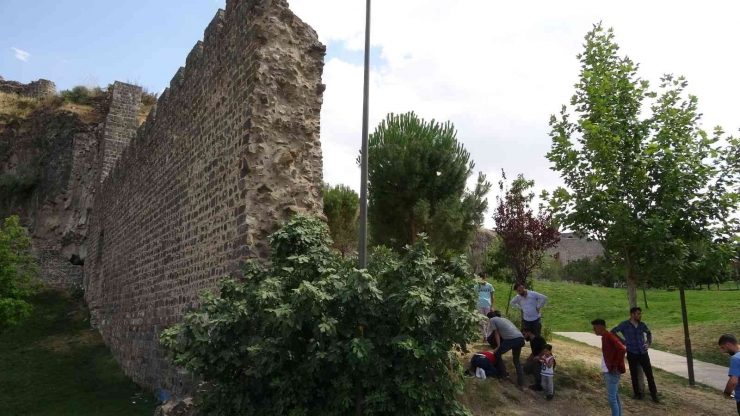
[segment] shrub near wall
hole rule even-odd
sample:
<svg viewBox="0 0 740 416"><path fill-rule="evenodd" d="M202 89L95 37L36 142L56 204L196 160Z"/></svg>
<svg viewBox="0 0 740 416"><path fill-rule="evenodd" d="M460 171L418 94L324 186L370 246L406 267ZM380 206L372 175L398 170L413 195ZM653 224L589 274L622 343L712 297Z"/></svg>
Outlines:
<svg viewBox="0 0 740 416"><path fill-rule="evenodd" d="M422 237L400 262L386 251L376 250L368 272L352 269L328 248L331 243L326 225L316 218L298 216L270 237L272 269L266 271L253 264L246 269L243 281L226 280L221 283L221 295L205 294L200 310L187 314L183 323L164 331L160 340L173 354L175 363L195 373L210 385L200 406L207 415L353 415L357 401L361 403L363 414L394 415L470 415L456 397L462 390L462 366L455 354L455 348L464 350L476 334L478 319L470 292L473 281L463 258L454 259L446 271L437 266Z"/></svg>

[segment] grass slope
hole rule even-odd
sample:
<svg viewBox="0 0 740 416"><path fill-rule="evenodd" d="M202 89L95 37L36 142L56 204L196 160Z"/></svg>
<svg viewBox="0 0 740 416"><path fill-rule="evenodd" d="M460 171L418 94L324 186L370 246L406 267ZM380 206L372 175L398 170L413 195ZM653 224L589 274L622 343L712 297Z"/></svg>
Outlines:
<svg viewBox="0 0 740 416"><path fill-rule="evenodd" d="M73 300L66 294L54 291L44 291L33 298L34 312L31 318L20 326L8 329L0 333L0 412L4 415L68 415L83 416L152 415L154 410L154 398L145 393L126 377L96 331L90 329L87 311L80 301Z"/></svg>
<svg viewBox="0 0 740 416"><path fill-rule="evenodd" d="M629 318L629 311L626 288L607 288L565 283L536 281L535 290L548 296L548 305L542 310L543 323L554 331L569 331L592 332L590 321L596 317L605 319L609 328L615 326L621 321ZM740 316L740 291L718 290L686 290L686 298L692 348L697 359L722 365L728 365L728 358L719 351L716 345L717 340L722 333L729 332L740 337L740 326L736 317ZM684 342L679 291L646 290L649 308L645 307L642 291L638 291L638 304L643 310L643 319L654 333L654 348L684 355ZM494 283L497 290L496 309L505 309L506 305L509 285L501 282Z"/></svg>

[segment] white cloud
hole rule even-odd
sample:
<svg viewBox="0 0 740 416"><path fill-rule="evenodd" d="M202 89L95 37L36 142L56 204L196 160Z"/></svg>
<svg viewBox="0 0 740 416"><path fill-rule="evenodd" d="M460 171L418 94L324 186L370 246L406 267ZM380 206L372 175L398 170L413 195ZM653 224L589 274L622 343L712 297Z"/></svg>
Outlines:
<svg viewBox="0 0 740 416"><path fill-rule="evenodd" d="M31 55L30 53L14 47L10 47L15 53L15 57L19 60L26 62Z"/></svg>
<svg viewBox="0 0 740 416"><path fill-rule="evenodd" d="M641 64L640 75L656 85L664 72L685 75L690 82L689 91L699 97L706 130L720 123L729 133L739 128L740 86L736 74L740 64L740 3L732 1L702 3L670 1L595 2L584 0L565 2L536 1L520 2L417 0L374 0L373 4L371 45L381 48L383 63L371 72L370 107L370 132L389 112L414 111L425 119L451 120L458 129L458 137L470 152L478 170L485 172L494 186L488 204L494 203L501 168L513 179L519 172L536 181L536 193L562 183L544 156L550 149L548 118L570 99L580 66L575 57L582 49L583 37L597 21L613 28L622 51ZM331 183L344 183L358 190L360 173L355 163L361 139L362 93L362 67L341 60L339 56L327 61L322 81L327 84L321 120L325 180ZM365 0L290 0L293 11L317 31L323 43L333 42L350 50L363 50ZM490 208L486 224L491 227Z"/></svg>

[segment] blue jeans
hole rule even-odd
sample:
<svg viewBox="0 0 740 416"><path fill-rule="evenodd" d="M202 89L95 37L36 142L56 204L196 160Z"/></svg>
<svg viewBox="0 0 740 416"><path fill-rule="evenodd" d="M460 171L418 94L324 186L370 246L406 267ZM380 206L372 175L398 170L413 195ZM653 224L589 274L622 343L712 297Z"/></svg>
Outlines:
<svg viewBox="0 0 740 416"><path fill-rule="evenodd" d="M496 376L497 373L496 370L490 362L485 356L479 355L474 355L471 359L471 372L475 373L476 368L482 368L485 372L487 377L491 377Z"/></svg>
<svg viewBox="0 0 740 416"><path fill-rule="evenodd" d="M525 346L525 341L523 337L519 337L512 339L502 339L501 344L495 355L496 361L496 369L503 378L507 373L502 359L502 355L511 350L513 357L513 361L516 368L518 385L520 386L524 385L524 379L522 367L520 361L521 349Z"/></svg>
<svg viewBox="0 0 740 416"><path fill-rule="evenodd" d="M617 374L613 374L606 372L604 375L606 383L606 387L608 400L611 408L611 412L612 416L622 416L622 406L620 401L619 392L619 382L621 374L618 371Z"/></svg>

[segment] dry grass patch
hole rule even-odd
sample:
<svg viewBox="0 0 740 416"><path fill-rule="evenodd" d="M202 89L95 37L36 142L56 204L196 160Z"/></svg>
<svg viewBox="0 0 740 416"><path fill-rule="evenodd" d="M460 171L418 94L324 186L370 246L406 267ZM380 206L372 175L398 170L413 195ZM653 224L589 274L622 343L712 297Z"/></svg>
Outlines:
<svg viewBox="0 0 740 416"><path fill-rule="evenodd" d="M729 364L729 357L720 351L717 344L720 335L726 333L731 333L740 336L740 323L729 320L725 323L717 323L694 325L690 326L689 331L694 359L727 367ZM658 349L680 355L685 357L685 343L683 329L682 327L661 329L653 331L654 343L654 347Z"/></svg>
<svg viewBox="0 0 740 416"><path fill-rule="evenodd" d="M493 380L468 379L462 400L475 416L494 415L534 415L551 416L560 415L585 416L610 414L603 378L600 369L601 353L599 349L580 343L555 339L551 341L558 363L555 379L556 397L551 401L546 401L543 394L520 388L512 383ZM718 391L706 387L688 388L686 380L656 369L656 381L662 403L654 404L650 400L636 401L632 399L629 373L624 374L619 386L625 415L705 415L734 414L734 403L723 399ZM505 357L507 369L515 379L515 374L511 354L507 353ZM474 350L490 350L486 344L475 344ZM533 383L531 376L525 376L525 387ZM526 346L522 352L523 360L531 352ZM461 358L469 362L470 355Z"/></svg>

